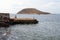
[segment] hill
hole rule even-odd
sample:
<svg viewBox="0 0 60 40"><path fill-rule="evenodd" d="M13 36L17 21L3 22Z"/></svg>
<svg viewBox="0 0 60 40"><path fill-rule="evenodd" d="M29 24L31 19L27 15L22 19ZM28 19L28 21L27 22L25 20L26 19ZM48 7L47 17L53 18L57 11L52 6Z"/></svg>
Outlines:
<svg viewBox="0 0 60 40"><path fill-rule="evenodd" d="M51 13L45 12L43 12L34 8L26 8L22 10L17 13L18 14L49 14Z"/></svg>

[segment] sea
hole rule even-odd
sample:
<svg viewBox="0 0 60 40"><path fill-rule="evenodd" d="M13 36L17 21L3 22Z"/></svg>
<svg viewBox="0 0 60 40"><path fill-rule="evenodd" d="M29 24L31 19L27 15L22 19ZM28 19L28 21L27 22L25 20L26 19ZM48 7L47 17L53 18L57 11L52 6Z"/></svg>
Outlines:
<svg viewBox="0 0 60 40"><path fill-rule="evenodd" d="M10 18L15 18L13 17L17 16L17 18L33 18L38 20L38 23L36 24L21 24L11 25L7 28L1 27L0 30L0 40L60 40L60 14L39 14L41 15L35 14L10 14Z"/></svg>

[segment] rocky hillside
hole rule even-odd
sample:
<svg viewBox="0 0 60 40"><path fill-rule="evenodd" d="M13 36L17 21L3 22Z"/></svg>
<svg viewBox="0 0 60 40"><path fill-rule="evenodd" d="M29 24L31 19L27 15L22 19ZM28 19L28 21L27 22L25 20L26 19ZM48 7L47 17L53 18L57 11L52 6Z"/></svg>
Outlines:
<svg viewBox="0 0 60 40"><path fill-rule="evenodd" d="M34 8L26 8L22 10L17 13L18 14L51 14L47 12L43 12L38 10Z"/></svg>

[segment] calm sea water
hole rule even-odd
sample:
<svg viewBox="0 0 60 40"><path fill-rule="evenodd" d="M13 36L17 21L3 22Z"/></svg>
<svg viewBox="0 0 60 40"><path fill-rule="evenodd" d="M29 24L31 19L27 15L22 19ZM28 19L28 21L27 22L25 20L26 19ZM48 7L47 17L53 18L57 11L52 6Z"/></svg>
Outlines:
<svg viewBox="0 0 60 40"><path fill-rule="evenodd" d="M60 14L53 14L45 15L41 15L31 14L33 15L29 14L31 15L27 14L23 15L24 14L17 14L17 18L34 18L38 20L39 21L38 24L24 24L20 25L22 24L14 25L13 25L8 28L0 28L0 35L1 33L0 38L2 40L60 40ZM11 16L10 14L11 18L14 18L15 15L11 14ZM10 32L7 34L6 36L6 32Z"/></svg>

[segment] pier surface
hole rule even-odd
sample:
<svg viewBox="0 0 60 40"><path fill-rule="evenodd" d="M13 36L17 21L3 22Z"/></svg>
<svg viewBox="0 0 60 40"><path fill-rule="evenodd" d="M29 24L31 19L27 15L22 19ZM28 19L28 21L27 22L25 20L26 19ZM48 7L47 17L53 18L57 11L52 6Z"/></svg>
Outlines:
<svg viewBox="0 0 60 40"><path fill-rule="evenodd" d="M39 22L35 19L31 18L10 18L11 25L12 24L35 24Z"/></svg>

